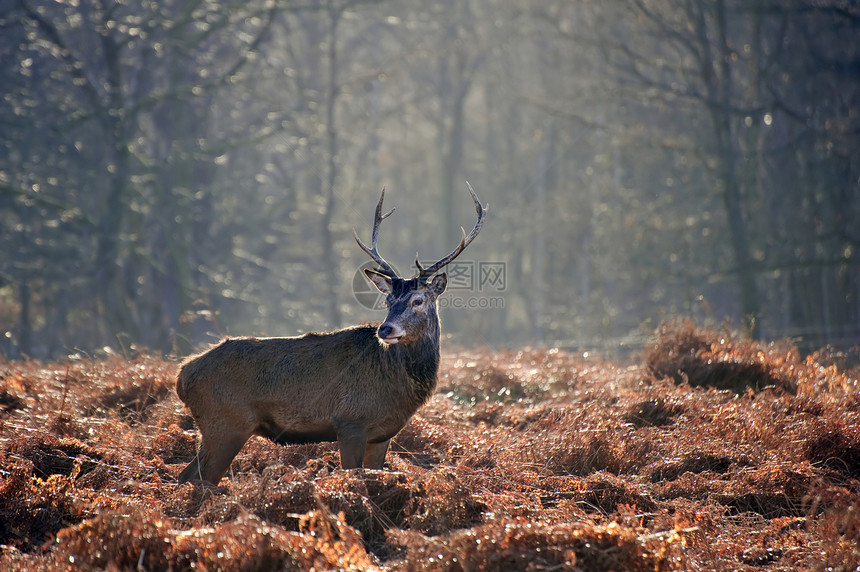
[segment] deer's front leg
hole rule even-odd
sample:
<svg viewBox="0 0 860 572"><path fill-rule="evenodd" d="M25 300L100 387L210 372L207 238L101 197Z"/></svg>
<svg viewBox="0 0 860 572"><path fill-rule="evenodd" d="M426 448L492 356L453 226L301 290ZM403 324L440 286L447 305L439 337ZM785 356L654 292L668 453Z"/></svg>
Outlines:
<svg viewBox="0 0 860 572"><path fill-rule="evenodd" d="M366 431L361 427L357 425L346 424L337 427L337 434L338 442L341 458L341 464L343 469L347 469L360 468L365 455L365 451L367 436Z"/></svg>

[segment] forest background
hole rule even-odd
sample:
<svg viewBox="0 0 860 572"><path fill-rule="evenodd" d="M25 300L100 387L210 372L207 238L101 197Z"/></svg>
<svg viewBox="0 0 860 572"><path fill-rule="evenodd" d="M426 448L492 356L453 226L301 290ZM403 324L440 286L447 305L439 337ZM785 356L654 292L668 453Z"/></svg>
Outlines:
<svg viewBox="0 0 860 572"><path fill-rule="evenodd" d="M175 0L139 2L104 0L1 0L0 16L0 354L43 358L137 348L182 355L224 334L289 335L381 318L375 295L357 273L369 261L353 242L353 227L366 241L380 188L398 212L384 224L379 249L405 275L417 249L422 260L442 257L475 220L465 181L491 206L483 233L456 264L442 313L445 333L455 345L501 347L540 344L612 354L638 348L660 320L678 315L736 325L763 339L790 337L802 348L856 345L860 333L860 5L838 0L665 0L563 1Z"/></svg>

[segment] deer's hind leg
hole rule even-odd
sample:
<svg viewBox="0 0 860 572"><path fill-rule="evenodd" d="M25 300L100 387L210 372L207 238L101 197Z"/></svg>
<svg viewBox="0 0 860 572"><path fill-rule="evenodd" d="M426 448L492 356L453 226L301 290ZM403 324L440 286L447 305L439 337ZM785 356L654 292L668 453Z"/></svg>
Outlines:
<svg viewBox="0 0 860 572"><path fill-rule="evenodd" d="M178 478L178 483L200 480L217 485L220 480L226 472L230 464L250 436L251 432L214 435L206 432L201 427L201 439L197 455L181 473Z"/></svg>

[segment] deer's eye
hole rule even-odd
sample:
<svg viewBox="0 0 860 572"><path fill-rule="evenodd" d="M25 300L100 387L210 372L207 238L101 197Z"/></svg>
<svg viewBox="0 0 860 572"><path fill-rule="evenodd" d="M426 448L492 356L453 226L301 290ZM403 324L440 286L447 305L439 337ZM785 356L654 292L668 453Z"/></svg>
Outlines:
<svg viewBox="0 0 860 572"><path fill-rule="evenodd" d="M424 298L420 297L412 299L412 306L415 307L420 307L424 302Z"/></svg>

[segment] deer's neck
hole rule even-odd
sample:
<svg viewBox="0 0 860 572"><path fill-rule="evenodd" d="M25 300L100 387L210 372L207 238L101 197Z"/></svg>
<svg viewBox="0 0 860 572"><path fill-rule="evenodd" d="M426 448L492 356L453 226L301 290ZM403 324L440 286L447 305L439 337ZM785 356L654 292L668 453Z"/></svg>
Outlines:
<svg viewBox="0 0 860 572"><path fill-rule="evenodd" d="M406 345L396 345L389 348L389 353L398 360L414 385L416 396L425 401L435 389L437 381L437 376L440 360L440 327L438 317L430 321L429 330L419 341Z"/></svg>

